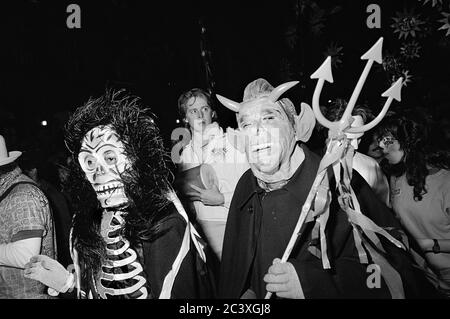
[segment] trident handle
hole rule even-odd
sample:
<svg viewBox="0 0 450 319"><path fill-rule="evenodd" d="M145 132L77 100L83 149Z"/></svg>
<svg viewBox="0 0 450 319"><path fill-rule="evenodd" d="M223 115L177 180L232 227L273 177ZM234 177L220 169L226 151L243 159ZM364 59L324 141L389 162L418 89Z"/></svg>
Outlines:
<svg viewBox="0 0 450 319"><path fill-rule="evenodd" d="M294 230L289 242L281 259L281 262L286 262L290 255L297 239L300 233L300 230L304 223L309 212L310 208L318 187L322 181L326 173L326 169L317 175L314 181L313 185L303 206L301 213ZM270 299L272 294L271 292L267 292L265 299Z"/></svg>

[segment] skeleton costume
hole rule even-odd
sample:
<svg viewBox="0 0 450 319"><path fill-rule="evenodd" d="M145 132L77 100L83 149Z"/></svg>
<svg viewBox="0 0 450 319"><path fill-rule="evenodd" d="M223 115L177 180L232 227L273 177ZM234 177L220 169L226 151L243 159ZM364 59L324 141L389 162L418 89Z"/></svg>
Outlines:
<svg viewBox="0 0 450 319"><path fill-rule="evenodd" d="M76 110L66 127L66 144L73 156L68 188L74 205L75 212L71 234L71 250L75 273L73 284L79 298L210 298L214 296L212 281L209 276L203 241L190 223L182 206L167 182L170 172L166 165L167 161L161 138L148 109L140 108L139 99L125 95L122 91L117 92L107 91L105 95L97 99L92 99Z"/></svg>

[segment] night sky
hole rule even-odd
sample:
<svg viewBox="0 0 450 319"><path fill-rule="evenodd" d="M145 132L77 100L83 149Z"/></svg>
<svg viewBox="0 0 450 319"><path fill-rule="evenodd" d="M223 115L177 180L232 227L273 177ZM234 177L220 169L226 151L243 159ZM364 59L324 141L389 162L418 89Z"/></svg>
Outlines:
<svg viewBox="0 0 450 319"><path fill-rule="evenodd" d="M264 77L275 86L289 80L300 80L300 84L287 94L297 105L301 100L310 104L315 83L309 77L325 59L324 50L333 41L343 47L342 63L333 69L334 83L325 85L321 101L324 106L330 98L349 98L365 63L358 58L373 45L380 36L384 37L383 52L399 52L400 41L390 26L394 13L405 7L417 7L416 11L435 21L436 14L430 4L424 5L418 1L316 1L325 12L339 5L337 12L325 17L320 34L310 32L307 12L297 20L294 11L294 4L308 1L162 1L123 1L119 0L99 1L66 1L20 0L2 4L1 16L0 85L1 94L0 115L0 134L7 136L8 149L22 149L30 143L39 143L53 151L63 146L61 129L69 113L92 96L100 96L106 87L124 88L141 97L157 116L157 121L166 142L170 146L170 133L177 125L177 98L183 91L195 87L206 87L204 65L200 52L201 20L206 29L207 48L210 52L210 65L215 83L215 92L241 102L245 85L259 77ZM402 92L402 103L393 102L393 108L420 107L427 108L435 117L444 116L450 99L450 36L445 37L445 31L435 31L420 40L422 56L409 64L414 79ZM376 113L384 102L380 96L389 86L382 68L374 67L360 97L360 102L367 102ZM381 29L369 29L366 25L366 6L375 2L381 6ZM68 29L66 25L66 6L76 2L81 8L81 29ZM218 110L221 126L235 126L234 114L219 105ZM294 48L287 48L286 32L293 23L297 26L298 39ZM281 71L282 60L291 61L291 74ZM48 120L48 127L39 126L42 120Z"/></svg>

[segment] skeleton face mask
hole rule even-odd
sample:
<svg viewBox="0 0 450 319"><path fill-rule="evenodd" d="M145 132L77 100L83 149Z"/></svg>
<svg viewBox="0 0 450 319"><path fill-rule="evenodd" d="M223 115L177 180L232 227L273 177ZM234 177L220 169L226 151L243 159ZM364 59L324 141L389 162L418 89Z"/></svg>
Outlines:
<svg viewBox="0 0 450 319"><path fill-rule="evenodd" d="M121 175L130 165L129 159L125 156L123 143L120 141L116 132L108 126L99 126L89 131L84 137L78 157L79 164L85 173L88 180L92 185L97 195L98 200L103 208L117 206L127 202L127 198L125 195L123 183L121 179Z"/></svg>

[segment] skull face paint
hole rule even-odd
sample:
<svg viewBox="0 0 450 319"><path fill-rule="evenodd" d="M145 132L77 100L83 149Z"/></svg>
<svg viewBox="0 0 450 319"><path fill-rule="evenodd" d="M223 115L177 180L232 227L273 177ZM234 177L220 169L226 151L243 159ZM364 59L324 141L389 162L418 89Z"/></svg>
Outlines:
<svg viewBox="0 0 450 319"><path fill-rule="evenodd" d="M94 128L87 133L83 139L78 158L79 163L87 178L96 192L98 200L103 208L117 206L125 203L128 201L124 191L124 186L120 176L130 165L129 159L125 156L123 143L120 141L116 132L108 126L100 126Z"/></svg>

